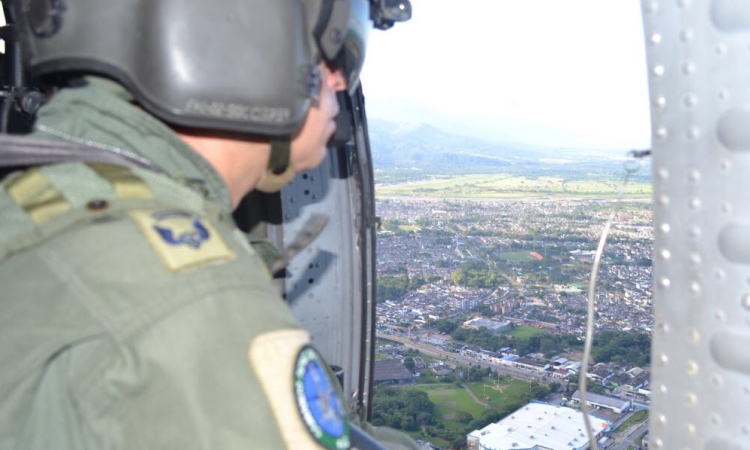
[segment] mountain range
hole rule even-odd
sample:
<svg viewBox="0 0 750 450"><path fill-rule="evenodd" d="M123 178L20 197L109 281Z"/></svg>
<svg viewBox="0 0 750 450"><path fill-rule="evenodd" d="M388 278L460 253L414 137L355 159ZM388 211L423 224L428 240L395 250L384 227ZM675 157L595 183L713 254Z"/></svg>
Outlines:
<svg viewBox="0 0 750 450"><path fill-rule="evenodd" d="M567 178L621 178L626 155L623 151L542 147L509 142L489 142L485 139L457 134L435 126L417 122L395 121L374 118L368 120L368 124L374 167L379 171L410 172L415 179L424 176L443 174L492 173L502 172L526 176L563 176ZM640 178L649 178L651 169L645 168L640 171Z"/></svg>

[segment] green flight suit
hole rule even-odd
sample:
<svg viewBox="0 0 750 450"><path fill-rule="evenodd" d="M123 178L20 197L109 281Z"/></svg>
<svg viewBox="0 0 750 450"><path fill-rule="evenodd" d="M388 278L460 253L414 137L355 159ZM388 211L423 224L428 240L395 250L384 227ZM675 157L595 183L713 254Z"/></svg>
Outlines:
<svg viewBox="0 0 750 450"><path fill-rule="evenodd" d="M349 448L349 427L335 382L271 283L267 268L232 221L229 192L218 173L166 126L130 103L132 99L122 87L106 80L89 78L86 87L62 89L38 114L35 137L64 140L114 152L140 154L170 176L149 170L88 163L67 163L44 166L5 177L0 188L0 449L292 449Z"/></svg>

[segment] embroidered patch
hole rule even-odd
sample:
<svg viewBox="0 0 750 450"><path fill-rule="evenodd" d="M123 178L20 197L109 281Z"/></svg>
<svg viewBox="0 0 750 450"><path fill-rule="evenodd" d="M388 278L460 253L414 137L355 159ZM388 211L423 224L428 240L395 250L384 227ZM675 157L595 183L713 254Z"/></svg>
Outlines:
<svg viewBox="0 0 750 450"><path fill-rule="evenodd" d="M157 254L168 269L172 272L177 272L211 262L230 259L234 259L236 255L229 249L223 239L210 222L186 211L178 210L161 210L157 211L133 211L129 213L131 217L138 225Z"/></svg>
<svg viewBox="0 0 750 450"><path fill-rule="evenodd" d="M344 418L344 411L343 404L336 391L334 385L335 381L330 377L320 356L312 347L304 346L297 358L294 376L294 388L298 406L304 423L315 439L329 449L334 450L342 450L350 448L350 440L348 424Z"/></svg>

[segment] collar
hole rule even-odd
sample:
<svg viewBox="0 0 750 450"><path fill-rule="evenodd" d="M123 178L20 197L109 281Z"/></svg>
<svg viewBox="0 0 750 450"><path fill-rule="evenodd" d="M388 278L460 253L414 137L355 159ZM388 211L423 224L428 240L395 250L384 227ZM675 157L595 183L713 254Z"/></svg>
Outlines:
<svg viewBox="0 0 750 450"><path fill-rule="evenodd" d="M90 146L135 154L147 159L155 166L173 178L188 185L201 184L205 189L207 198L219 204L222 212L231 214L231 199L227 186L217 171L202 157L190 147L173 131L164 124L132 103L134 98L126 89L113 81L96 77L86 77L86 83L83 87L65 88L58 92L38 112L33 135L42 138L70 141Z"/></svg>

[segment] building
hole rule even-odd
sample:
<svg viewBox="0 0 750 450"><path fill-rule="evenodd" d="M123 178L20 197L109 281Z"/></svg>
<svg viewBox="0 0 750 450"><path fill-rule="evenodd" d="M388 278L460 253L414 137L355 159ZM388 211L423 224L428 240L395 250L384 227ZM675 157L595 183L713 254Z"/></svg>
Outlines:
<svg viewBox="0 0 750 450"><path fill-rule="evenodd" d="M586 393L588 406L604 408L611 410L616 413L621 414L627 410L631 405L630 401L593 393ZM571 397L574 402L580 403L580 391L577 389Z"/></svg>
<svg viewBox="0 0 750 450"><path fill-rule="evenodd" d="M561 450L580 450L589 448L589 442L582 413L570 408L538 403L529 403L497 423L491 424L480 430L475 430L467 435L467 445L470 449L479 450L523 450L538 449ZM610 422L589 415L595 439L601 438L604 432L609 430Z"/></svg>
<svg viewBox="0 0 750 450"><path fill-rule="evenodd" d="M546 371L550 365L542 363L537 360L528 358L521 357L512 361L512 365L518 368L531 371L536 371L542 373Z"/></svg>
<svg viewBox="0 0 750 450"><path fill-rule="evenodd" d="M470 320L463 323L462 326L466 328L474 329L485 328L490 332L497 333L508 330L510 326L510 322L505 321L501 322L483 318L475 318Z"/></svg>
<svg viewBox="0 0 750 450"><path fill-rule="evenodd" d="M374 384L401 384L410 382L413 380L413 376L400 360L392 359L390 360L383 360L375 361L374 368Z"/></svg>

